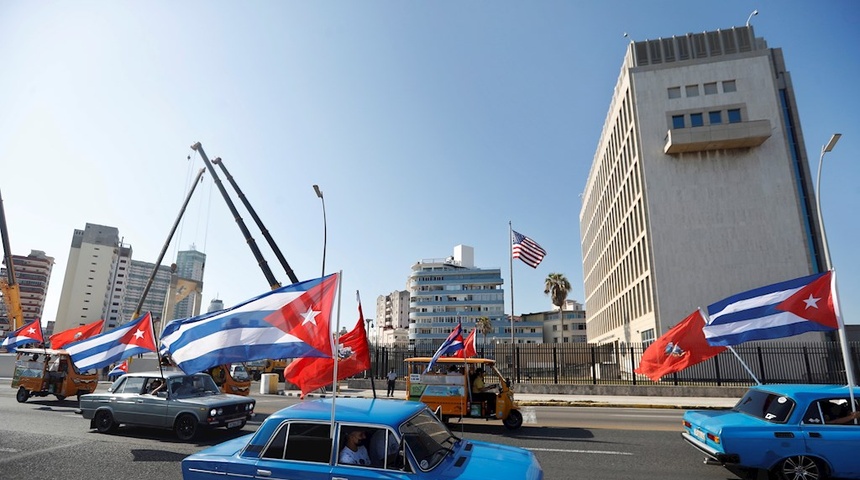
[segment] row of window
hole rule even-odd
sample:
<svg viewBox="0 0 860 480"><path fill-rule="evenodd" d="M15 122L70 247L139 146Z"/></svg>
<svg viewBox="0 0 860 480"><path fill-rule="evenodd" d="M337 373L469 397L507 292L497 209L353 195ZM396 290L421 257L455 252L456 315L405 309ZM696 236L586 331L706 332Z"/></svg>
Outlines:
<svg viewBox="0 0 860 480"><path fill-rule="evenodd" d="M718 82L710 82L708 83L704 83L701 90L706 95L718 94ZM700 86L696 84L684 86L685 97L696 97L700 95ZM724 93L737 92L736 80L728 80L726 81L719 82L722 86L722 92ZM682 90L680 86L674 86L667 89L669 99L681 98L681 94Z"/></svg>
<svg viewBox="0 0 860 480"><path fill-rule="evenodd" d="M707 112L708 125L717 125L725 123L724 120L727 120L727 123L742 123L741 109L735 108L729 109L724 112L720 110L712 111ZM672 129L680 129L690 127L700 127L705 125L705 114L701 112L687 114L675 115L672 116Z"/></svg>

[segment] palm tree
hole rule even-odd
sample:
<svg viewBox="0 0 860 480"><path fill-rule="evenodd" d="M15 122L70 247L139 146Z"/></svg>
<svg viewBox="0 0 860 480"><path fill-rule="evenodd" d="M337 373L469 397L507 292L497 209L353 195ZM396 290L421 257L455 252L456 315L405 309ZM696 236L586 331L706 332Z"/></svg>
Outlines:
<svg viewBox="0 0 860 480"><path fill-rule="evenodd" d="M493 327L489 318L485 316L480 316L476 321L475 328L484 336L484 340L483 345L486 346L486 336L493 331ZM483 354L483 347L482 352Z"/></svg>
<svg viewBox="0 0 860 480"><path fill-rule="evenodd" d="M545 280L545 288L544 293L551 296L552 304L559 308L562 334L562 343L564 338L563 323L563 307L571 290L571 285L564 275L559 273L550 273Z"/></svg>

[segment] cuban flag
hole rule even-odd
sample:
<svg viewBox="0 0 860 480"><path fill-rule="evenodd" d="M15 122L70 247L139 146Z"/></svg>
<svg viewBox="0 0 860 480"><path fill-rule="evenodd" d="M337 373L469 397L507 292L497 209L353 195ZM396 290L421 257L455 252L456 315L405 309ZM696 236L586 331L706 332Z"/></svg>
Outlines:
<svg viewBox="0 0 860 480"><path fill-rule="evenodd" d="M734 295L711 305L707 309L710 320L703 330L708 343L713 346L729 346L751 341L776 339L814 331L826 331L838 329L841 322L835 296L835 272L829 271L824 273L812 275L762 287Z"/></svg>
<svg viewBox="0 0 860 480"><path fill-rule="evenodd" d="M148 312L135 320L112 330L92 337L69 344L65 348L76 368L82 372L107 366L135 355L157 350L150 313Z"/></svg>
<svg viewBox="0 0 860 480"><path fill-rule="evenodd" d="M458 324L434 354L424 372L425 373L429 372L439 358L444 355L451 355L464 348L462 333L462 325L458 323Z"/></svg>
<svg viewBox="0 0 860 480"><path fill-rule="evenodd" d="M111 378L117 377L128 373L128 361L127 359L122 362L118 364L108 373L108 377Z"/></svg>
<svg viewBox="0 0 860 480"><path fill-rule="evenodd" d="M195 373L223 364L274 358L332 357L330 320L340 274L333 274L328 276L283 287L266 293L229 308L196 317L175 320L167 324L163 333L161 353L169 354L175 364L186 373Z"/></svg>
<svg viewBox="0 0 860 480"><path fill-rule="evenodd" d="M15 352L17 348L27 344L38 343L44 343L40 320L37 319L12 332L5 338L0 346L5 347L8 352Z"/></svg>

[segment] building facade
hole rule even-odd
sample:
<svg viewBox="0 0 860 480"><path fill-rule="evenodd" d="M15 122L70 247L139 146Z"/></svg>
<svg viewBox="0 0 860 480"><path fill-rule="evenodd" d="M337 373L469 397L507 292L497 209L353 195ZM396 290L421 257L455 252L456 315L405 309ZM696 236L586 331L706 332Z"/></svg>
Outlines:
<svg viewBox="0 0 860 480"><path fill-rule="evenodd" d="M612 342L650 342L697 309L741 291L822 271L823 266L811 178L791 80L780 49L772 49L747 26L631 43L628 47L582 197L580 221L588 341L600 344ZM809 334L795 339L810 340Z"/></svg>
<svg viewBox="0 0 860 480"><path fill-rule="evenodd" d="M454 255L443 259L425 259L414 264L407 283L410 297L409 323L408 336L410 344L440 345L458 324L462 324L464 338L473 328L480 317L487 317L490 321L493 330L487 334L487 340L496 343L511 343L511 323L504 311L504 289L500 269L481 269L474 266L474 250L471 246L459 245L454 248ZM543 338L538 326L533 333L524 325L518 325L523 332L514 339L518 343L536 343Z"/></svg>
<svg viewBox="0 0 860 480"><path fill-rule="evenodd" d="M586 313L581 303L574 300L567 300L561 312L556 307L551 311L523 314L522 319L527 322L536 322L542 326L543 343L587 343Z"/></svg>
<svg viewBox="0 0 860 480"><path fill-rule="evenodd" d="M118 230L114 227L87 223L83 230L75 229L67 263L53 331L59 332L102 319L106 320L105 330L116 327L117 319L112 326L108 320L108 308L112 303L121 301L121 296L116 299L115 288L124 288L124 280L120 279L116 285L113 278L120 276L125 277L126 270L119 270L122 259L128 260L121 251ZM112 314L116 320L119 316L119 304L116 311ZM131 255L129 247L126 254Z"/></svg>
<svg viewBox="0 0 860 480"><path fill-rule="evenodd" d="M175 305L170 320L178 318L185 318L199 315L202 307L202 285L205 267L206 253L198 252L192 244L191 249L178 252L177 256L176 267L177 285L193 285L189 282L182 282L183 278L195 282L189 292L180 300Z"/></svg>
<svg viewBox="0 0 860 480"><path fill-rule="evenodd" d="M408 343L409 315L410 296L409 291L394 291L387 295L381 295L377 298L376 305L375 331L372 336L377 339L379 345L387 346Z"/></svg>
<svg viewBox="0 0 860 480"><path fill-rule="evenodd" d="M139 311L138 306L151 276L156 266L154 263L131 260L128 270L125 290L122 303L122 313L123 323L132 320L136 312L139 315L150 311L157 332L159 332L167 293L171 277L171 270L169 266L159 265L156 274Z"/></svg>
<svg viewBox="0 0 860 480"><path fill-rule="evenodd" d="M32 250L28 256L12 255L12 260L16 282L19 286L20 299L23 316L23 325L42 318L46 295L54 262L54 258L46 255L44 251ZM8 315L5 302L0 301L0 329L9 330ZM5 265L0 271L0 277L5 278L7 274Z"/></svg>

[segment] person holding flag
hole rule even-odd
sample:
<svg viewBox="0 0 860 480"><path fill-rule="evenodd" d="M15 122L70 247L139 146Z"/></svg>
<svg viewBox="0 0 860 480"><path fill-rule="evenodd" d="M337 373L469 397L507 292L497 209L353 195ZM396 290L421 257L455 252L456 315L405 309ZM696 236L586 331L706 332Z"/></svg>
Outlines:
<svg viewBox="0 0 860 480"><path fill-rule="evenodd" d="M6 348L8 352L15 352L18 347L34 343L43 345L44 341L40 320L37 319L8 334L0 346Z"/></svg>

